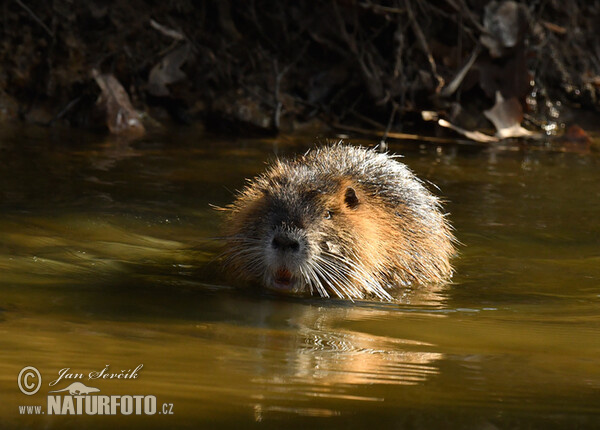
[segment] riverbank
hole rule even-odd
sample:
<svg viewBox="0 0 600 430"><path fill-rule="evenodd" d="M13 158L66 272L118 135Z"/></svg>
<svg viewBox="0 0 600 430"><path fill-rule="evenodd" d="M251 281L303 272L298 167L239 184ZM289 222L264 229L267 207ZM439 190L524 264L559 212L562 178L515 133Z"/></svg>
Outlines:
<svg viewBox="0 0 600 430"><path fill-rule="evenodd" d="M566 107L598 111L600 83L600 38L595 29L600 10L585 2L492 2L482 5L462 0L436 3L410 0L392 2L324 1L287 5L259 0L240 6L230 1L209 1L196 5L183 0L154 3L140 0L108 4L16 0L3 5L3 35L0 47L0 118L50 126L58 123L89 129L107 129L114 133L143 133L143 129L167 123L203 124L208 128L237 133L274 134L320 123L400 132L426 127L421 112L431 110L456 127L472 130L499 129L486 112L498 105L498 94L511 105L510 120L537 132L552 134L562 131L561 114Z"/></svg>

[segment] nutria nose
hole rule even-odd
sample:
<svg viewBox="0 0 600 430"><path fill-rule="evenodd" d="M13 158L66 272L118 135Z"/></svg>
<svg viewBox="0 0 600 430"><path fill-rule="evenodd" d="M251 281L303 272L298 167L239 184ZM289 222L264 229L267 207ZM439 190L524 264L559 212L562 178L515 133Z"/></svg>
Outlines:
<svg viewBox="0 0 600 430"><path fill-rule="evenodd" d="M299 249L299 243L297 240L281 234L277 234L272 241L272 248L282 251L288 251L297 252Z"/></svg>

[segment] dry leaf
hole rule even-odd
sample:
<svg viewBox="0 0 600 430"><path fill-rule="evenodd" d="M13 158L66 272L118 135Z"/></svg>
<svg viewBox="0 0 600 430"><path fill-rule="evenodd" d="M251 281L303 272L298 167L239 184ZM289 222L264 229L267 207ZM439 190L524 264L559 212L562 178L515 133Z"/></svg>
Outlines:
<svg viewBox="0 0 600 430"><path fill-rule="evenodd" d="M441 92L442 97L447 97L451 95L456 91L475 62L479 54L480 50L480 45L478 44L473 51L469 59L463 66L448 85L445 86Z"/></svg>
<svg viewBox="0 0 600 430"><path fill-rule="evenodd" d="M563 136L559 137L556 141L564 143L568 143L573 145L577 145L588 146L592 144L592 140L586 132L579 125L574 124L569 126Z"/></svg>
<svg viewBox="0 0 600 430"><path fill-rule="evenodd" d="M100 74L96 69L92 69L92 75L102 91L97 103L100 107L106 111L106 117L107 125L111 133L116 134L131 134L138 135L146 133L141 121L140 117L131 104L129 96L123 87L115 77L111 74Z"/></svg>
<svg viewBox="0 0 600 430"><path fill-rule="evenodd" d="M439 115L437 112L433 111L421 111L421 115L423 120L426 121L436 121L439 119Z"/></svg>
<svg viewBox="0 0 600 430"><path fill-rule="evenodd" d="M498 142L499 140L497 137L488 135L477 131L469 131L454 125L447 121L443 119L439 119L437 124L443 127L449 128L470 139L476 141L486 143L494 142Z"/></svg>
<svg viewBox="0 0 600 430"><path fill-rule="evenodd" d="M502 139L513 137L535 137L539 135L524 128L520 125L523 118L523 111L521 106L515 97L504 100L499 90L496 93L496 103L492 108L483 112L486 117L493 123L496 129L496 136Z"/></svg>
<svg viewBox="0 0 600 430"><path fill-rule="evenodd" d="M501 2L493 1L486 5L484 12L484 26L488 34L483 34L480 38L481 43L487 47L492 57L498 58L503 56L505 49L509 49L514 47L523 40L525 30L527 26L526 17L526 10L524 6L514 1L505 1Z"/></svg>
<svg viewBox="0 0 600 430"><path fill-rule="evenodd" d="M160 32L164 35L168 37L172 38L176 40L185 40L185 36L181 33L175 30L165 26L159 23L152 19L150 19L150 25L155 29Z"/></svg>
<svg viewBox="0 0 600 430"><path fill-rule="evenodd" d="M148 81L150 94L157 96L169 96L171 91L165 86L186 78L186 75L182 72L180 68L187 60L191 51L191 45L187 42L186 44L174 50L168 54L157 64L151 70Z"/></svg>

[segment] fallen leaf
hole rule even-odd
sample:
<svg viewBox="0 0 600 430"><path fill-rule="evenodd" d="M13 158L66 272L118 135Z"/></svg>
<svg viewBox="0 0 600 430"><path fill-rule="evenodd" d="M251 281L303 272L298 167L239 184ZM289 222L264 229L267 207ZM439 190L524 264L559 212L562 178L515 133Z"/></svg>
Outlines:
<svg viewBox="0 0 600 430"><path fill-rule="evenodd" d="M157 96L167 96L171 93L166 86L186 78L185 73L180 68L187 60L191 52L191 45L187 42L186 44L174 50L165 56L159 63L154 66L150 72L148 80L150 94Z"/></svg>
<svg viewBox="0 0 600 430"><path fill-rule="evenodd" d="M469 59L463 66L455 76L450 83L443 88L440 94L444 97L447 97L451 95L456 91L475 62L480 51L480 45L478 44L473 51Z"/></svg>
<svg viewBox="0 0 600 430"><path fill-rule="evenodd" d="M421 111L421 115L423 120L426 121L436 121L439 119L439 115L437 112L433 111Z"/></svg>
<svg viewBox="0 0 600 430"><path fill-rule="evenodd" d="M496 142L500 141L498 137L492 136L482 133L478 131L469 131L457 126L452 124L444 119L439 119L437 124L443 127L449 128L470 139L476 141L485 143Z"/></svg>
<svg viewBox="0 0 600 430"><path fill-rule="evenodd" d="M586 132L579 126L575 124L571 124L562 136L555 137L552 141L552 147L557 150L564 152L568 152L586 154L596 149L594 145L594 142Z"/></svg>
<svg viewBox="0 0 600 430"><path fill-rule="evenodd" d="M164 35L168 37L172 38L176 40L185 40L185 36L181 33L175 30L165 26L152 19L150 19L150 25L155 29L160 32Z"/></svg>
<svg viewBox="0 0 600 430"><path fill-rule="evenodd" d="M540 135L523 128L520 124L523 119L523 111L521 106L517 99L513 97L505 100L499 91L497 91L495 105L490 109L483 112L486 117L493 123L496 129L496 136L501 139L513 137L536 137Z"/></svg>
<svg viewBox="0 0 600 430"><path fill-rule="evenodd" d="M515 47L524 39L524 35L527 27L526 10L524 6L514 1L505 1L501 2L493 1L486 5L484 12L484 26L488 34L483 34L480 38L481 43L487 47L492 57L498 58L503 56L505 50Z"/></svg>
<svg viewBox="0 0 600 430"><path fill-rule="evenodd" d="M591 140L588 134L579 125L573 124L568 127L565 133L560 139L566 142L579 143L587 145L591 143Z"/></svg>
<svg viewBox="0 0 600 430"><path fill-rule="evenodd" d="M129 96L123 87L115 77L111 74L100 74L97 69L92 69L92 75L101 90L97 103L102 109L106 111L106 119L107 125L111 133L116 134L125 134L140 135L145 133L145 129L142 124L140 116L131 104Z"/></svg>
<svg viewBox="0 0 600 430"><path fill-rule="evenodd" d="M600 76L584 76L583 78L585 83L588 83L596 87L600 87Z"/></svg>

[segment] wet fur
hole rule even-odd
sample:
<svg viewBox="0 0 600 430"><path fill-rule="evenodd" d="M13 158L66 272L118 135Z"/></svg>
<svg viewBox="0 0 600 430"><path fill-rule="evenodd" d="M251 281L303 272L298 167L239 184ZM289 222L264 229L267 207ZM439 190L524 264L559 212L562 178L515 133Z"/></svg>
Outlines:
<svg viewBox="0 0 600 430"><path fill-rule="evenodd" d="M277 160L262 174L250 181L228 208L225 224L225 263L229 271L240 277L268 284L272 273L273 255L269 248L274 233L280 230L303 240L299 255L279 263L298 265L294 271L302 280L299 290L292 292L356 299L374 296L384 300L391 299L390 291L412 284L442 283L448 281L452 274L450 259L454 251L452 230L440 209L439 200L429 192L407 167L390 156L363 148L339 144L310 151L292 160Z"/></svg>

